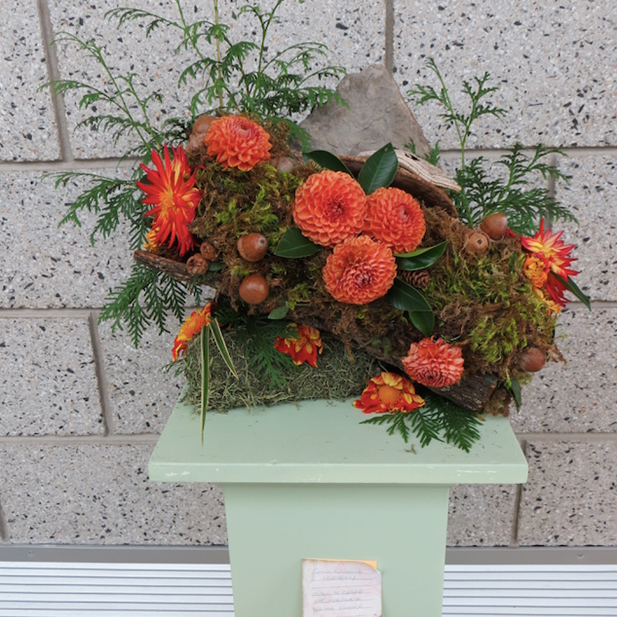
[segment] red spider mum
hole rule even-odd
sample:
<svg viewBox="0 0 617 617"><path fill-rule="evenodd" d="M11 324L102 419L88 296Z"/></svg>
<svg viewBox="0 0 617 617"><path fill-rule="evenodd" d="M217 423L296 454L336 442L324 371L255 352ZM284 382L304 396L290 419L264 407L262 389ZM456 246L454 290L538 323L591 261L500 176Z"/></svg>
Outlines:
<svg viewBox="0 0 617 617"><path fill-rule="evenodd" d="M202 328L208 326L213 318L212 312L215 306L213 302L208 302L200 311L196 311L186 318L179 331L175 339L172 354L173 360L176 361L181 353L184 354L187 348L189 342L193 337L201 332Z"/></svg>
<svg viewBox="0 0 617 617"><path fill-rule="evenodd" d="M368 196L368 210L364 228L365 232L389 247L396 253L405 253L414 251L421 242L426 230L425 220L419 202L406 192L396 188L385 188L381 187Z"/></svg>
<svg viewBox="0 0 617 617"><path fill-rule="evenodd" d="M349 238L358 235L363 228L367 205L367 198L359 183L347 173L325 170L319 173L311 175L302 186L297 189L292 210L294 221L305 236L321 246L332 247Z"/></svg>
<svg viewBox="0 0 617 617"><path fill-rule="evenodd" d="M405 378L394 373L382 372L381 374L370 379L369 384L362 393L361 398L352 404L357 408L362 409L365 414L373 413L396 412L406 413L424 405L426 401L416 394L412 383Z"/></svg>
<svg viewBox="0 0 617 617"><path fill-rule="evenodd" d="M243 171L249 171L258 164L269 159L272 146L269 135L262 126L248 119L237 116L225 116L212 122L204 138L208 155L215 157L225 170L229 167L236 167Z"/></svg>
<svg viewBox="0 0 617 617"><path fill-rule="evenodd" d="M172 149L174 157L171 161L167 145L164 145L164 164L156 150L152 152L152 160L156 169L151 169L141 163L141 167L150 183L137 182L137 186L147 194L142 203L156 206L145 214L154 217L154 222L152 228L156 230L155 243L161 245L169 239L170 248L177 237L179 251L181 256L192 249L195 243L192 235L186 226L195 219L195 212L202 195L201 191L195 187L195 175L189 166L186 155L181 146Z"/></svg>
<svg viewBox="0 0 617 617"><path fill-rule="evenodd" d="M321 339L319 330L306 325L302 325L290 324L297 329L297 336L285 338L279 337L275 340L275 347L278 351L288 354L293 360L296 365L300 365L306 361L311 367L316 367L317 355L322 353L323 349L323 344Z"/></svg>
<svg viewBox="0 0 617 617"><path fill-rule="evenodd" d="M356 237L335 246L333 253L328 256L326 264L323 269L322 274L326 289L338 302L361 305L371 302L385 295L392 285L396 276L396 261L390 249L366 236Z"/></svg>
<svg viewBox="0 0 617 617"><path fill-rule="evenodd" d="M577 259L570 257L570 253L575 245L565 245L561 238L563 231L554 234L551 229L544 230L544 219L542 219L539 230L532 238L522 237L521 242L523 246L531 255L534 260L534 271L538 271L538 264L543 263L546 275L545 288L554 302L564 307L568 301L563 294L566 288L554 275L558 275L566 280L579 272L570 268L571 263ZM533 278L528 274L528 270L533 274L526 261L525 272L535 286L540 279L537 275Z"/></svg>
<svg viewBox="0 0 617 617"><path fill-rule="evenodd" d="M440 388L455 384L460 380L464 370L462 352L460 348L449 344L441 339L436 341L431 338L426 338L418 343L411 343L407 356L402 359L405 370L411 379L423 385Z"/></svg>

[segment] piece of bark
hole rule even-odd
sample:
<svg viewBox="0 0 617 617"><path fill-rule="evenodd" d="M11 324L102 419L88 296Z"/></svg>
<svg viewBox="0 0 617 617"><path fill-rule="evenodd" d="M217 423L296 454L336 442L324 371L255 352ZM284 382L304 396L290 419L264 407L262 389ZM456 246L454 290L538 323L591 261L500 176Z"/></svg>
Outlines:
<svg viewBox="0 0 617 617"><path fill-rule="evenodd" d="M188 272L186 263L176 261L142 250L135 250L133 257L136 262L150 268L167 274L178 281L187 282L193 278Z"/></svg>

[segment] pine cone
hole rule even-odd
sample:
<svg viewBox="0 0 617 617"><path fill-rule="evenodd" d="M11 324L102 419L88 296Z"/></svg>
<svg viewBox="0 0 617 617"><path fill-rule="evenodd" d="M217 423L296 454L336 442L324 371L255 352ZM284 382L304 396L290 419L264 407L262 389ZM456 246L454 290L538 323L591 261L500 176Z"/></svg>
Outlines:
<svg viewBox="0 0 617 617"><path fill-rule="evenodd" d="M430 283L431 279L429 272L426 270L421 270L417 271L404 271L399 274L399 277L404 281L414 287L419 289L423 289Z"/></svg>

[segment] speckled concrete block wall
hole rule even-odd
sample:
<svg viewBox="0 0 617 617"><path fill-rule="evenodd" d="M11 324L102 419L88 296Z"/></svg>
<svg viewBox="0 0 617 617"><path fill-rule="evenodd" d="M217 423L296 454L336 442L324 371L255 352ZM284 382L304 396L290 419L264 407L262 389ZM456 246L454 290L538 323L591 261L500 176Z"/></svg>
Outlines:
<svg viewBox="0 0 617 617"><path fill-rule="evenodd" d="M0 307L0 538L7 543L103 544L225 544L226 536L221 493L208 485L158 485L147 482L147 460L182 386L178 380L160 370L167 363L172 339L148 332L138 352L125 335L97 322L105 295L127 276L131 257L121 237L90 246L88 236L94 220L85 215L82 229L57 224L81 187L76 183L59 192L43 178L46 172L76 169L123 173L116 146L102 134L78 126L85 115L74 96L53 97L44 83L50 78L101 79L97 67L65 42L49 48L52 38L63 31L106 45L113 68L138 72L145 83L166 95L153 121L186 113L191 87L176 89L177 70L174 33L161 29L145 44L143 28L133 22L118 33L104 18L105 11L127 3L170 15L175 8L172 0L0 0L3 17L0 40L0 238L4 251ZM379 1L287 0L271 46L278 48L303 38L322 41L330 47L330 60L354 71L383 62L405 92L415 83L429 81L424 58L434 57L458 102L460 81L489 71L500 89L493 100L510 112L503 121L484 120L473 135L471 146L492 157L516 140L530 146L540 141L567 150L560 164L571 180L551 188L578 216L580 224L567 226L567 240L575 244L581 270L580 285L593 299L593 313L574 302L562 318L567 366L549 366L524 393L524 409L512 419L531 466L527 486L456 487L452 495L448 543L455 546L616 545L617 391L617 248L613 235L617 227L617 159L616 22L611 0L522 0L515 2L384 0ZM458 157L456 137L439 123L438 109L428 106L413 109L430 142L440 141L448 169ZM232 25L232 36L251 35L251 25L239 13L237 0L220 0L222 18ZM211 2L193 2L189 10L211 18Z"/></svg>

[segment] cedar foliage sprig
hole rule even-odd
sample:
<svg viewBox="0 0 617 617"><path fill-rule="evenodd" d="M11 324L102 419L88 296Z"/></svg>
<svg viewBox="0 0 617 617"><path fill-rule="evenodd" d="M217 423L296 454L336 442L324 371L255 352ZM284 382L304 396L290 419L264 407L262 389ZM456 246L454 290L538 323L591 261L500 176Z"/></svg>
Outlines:
<svg viewBox="0 0 617 617"><path fill-rule="evenodd" d="M164 143L174 146L186 139L188 127L199 114L209 111L204 105L215 106L219 111L252 112L264 119L289 122L291 133L306 145L308 135L285 117L333 100L343 102L333 89L313 83L344 75L343 67L311 68L325 58L327 48L319 43L301 43L293 45L271 57L267 57L267 38L283 0L278 0L271 11L263 12L256 6L243 7L240 11L249 13L258 21L261 34L258 42L249 41L231 42L228 26L218 23L218 1L214 0L215 24L205 20L189 21L179 0L175 0L177 19L169 19L142 9L120 8L105 13L108 19L115 19L119 28L129 21L145 21L145 34L148 38L158 27L166 27L179 34L175 52L190 51L196 59L181 71L178 86L186 84L190 78L206 84L194 96L190 104L191 119L168 118L158 126L152 123L154 107L163 105L163 94L158 90L150 91L138 73L119 74L107 63L105 45L83 40L71 33L59 33L53 43L76 45L79 51L95 61L105 85L72 79L61 79L51 83L55 93L61 95L73 92L79 95L79 108L93 111L77 125L108 134L116 145L122 137L128 139L132 145L121 156L151 165L151 150L161 151ZM63 172L51 175L58 188L85 181L88 185L69 207L60 224L73 223L81 227L83 211L96 214L96 221L90 237L92 244L98 238L110 238L124 220L128 222L131 249L141 248L148 230L148 222L144 215L149 208L142 204L143 195L136 189L135 182L143 178L142 170L135 165L128 178L112 178L99 174L80 172ZM134 264L129 278L106 298L100 321L111 320L114 328L126 326L136 347L150 322L156 324L161 332L166 331L167 315L173 315L182 321L187 301L199 303L199 287L176 281L164 273L158 273Z"/></svg>
<svg viewBox="0 0 617 617"><path fill-rule="evenodd" d="M239 342L244 349L250 365L257 373L270 382L270 388L281 388L287 385L286 375L289 371L298 369L289 355L282 353L275 348L275 339L279 337L283 338L297 335L297 330L290 322L283 320L271 320L261 315L249 315L245 309L241 308L236 312L227 301L216 309L216 316L222 328L230 327L237 332Z"/></svg>
<svg viewBox="0 0 617 617"><path fill-rule="evenodd" d="M411 412L405 413L384 413L363 421L362 424L390 425L387 430L388 435L400 434L405 443L409 443L409 438L412 433L418 438L422 447L428 446L433 440L442 441L469 452L473 444L480 438L479 427L481 423L477 415L461 408L449 401L429 392L421 393L425 401L425 405Z"/></svg>
<svg viewBox="0 0 617 617"><path fill-rule="evenodd" d="M462 221L474 228L487 216L495 212L501 212L508 216L509 227L518 234L532 235L537 231L541 219L569 221L576 221L575 217L552 196L547 188L529 188L531 180L539 174L545 179L568 179L552 162L556 155L566 155L561 149L548 147L542 144L536 146L530 156L518 142L504 155L492 165L481 156L474 158L468 163L466 145L475 121L484 116L502 117L508 112L486 101L485 97L498 90L498 87L488 87L489 73L474 78L473 83L463 81L463 93L469 98L470 104L468 113L455 110L443 78L434 60L429 58L426 65L436 76L440 85L438 90L431 86L419 85L407 92L409 96L418 97L417 105L436 100L444 109L439 115L456 130L461 150L461 165L456 170L456 180L463 190L451 193L451 197ZM490 172L495 165L505 167L505 177L495 177Z"/></svg>

